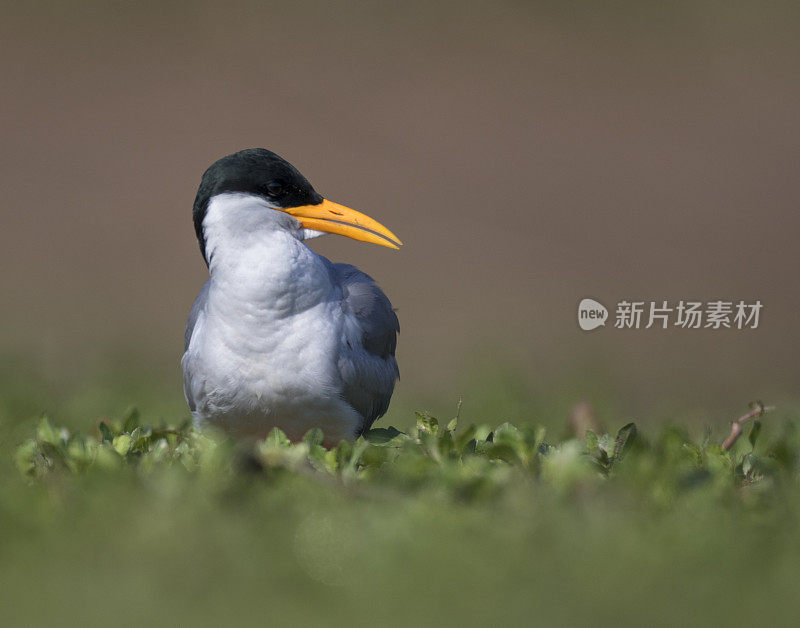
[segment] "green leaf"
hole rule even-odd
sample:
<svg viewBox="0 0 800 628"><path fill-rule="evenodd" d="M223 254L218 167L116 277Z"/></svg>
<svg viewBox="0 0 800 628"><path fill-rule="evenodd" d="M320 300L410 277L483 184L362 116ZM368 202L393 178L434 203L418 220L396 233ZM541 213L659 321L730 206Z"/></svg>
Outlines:
<svg viewBox="0 0 800 628"><path fill-rule="evenodd" d="M756 419L753 423L753 425L748 436L748 440L750 444L752 449L754 449L760 433L762 428L762 422Z"/></svg>
<svg viewBox="0 0 800 628"><path fill-rule="evenodd" d="M308 444L310 447L323 445L324 437L322 430L318 428L311 428L303 437L302 441Z"/></svg>
<svg viewBox="0 0 800 628"><path fill-rule="evenodd" d="M585 440L586 448L588 452L593 453L597 451L599 447L599 440L597 436L591 429L587 429L585 435Z"/></svg>
<svg viewBox="0 0 800 628"><path fill-rule="evenodd" d="M343 439L335 449L336 470L342 471L347 466L351 459L353 454L353 448L350 442Z"/></svg>
<svg viewBox="0 0 800 628"><path fill-rule="evenodd" d="M113 442L114 437L112 432L109 426L105 422L101 421L98 426L98 429L101 435L101 442Z"/></svg>
<svg viewBox="0 0 800 628"><path fill-rule="evenodd" d="M616 443L615 438L608 434L604 434L599 437L598 441L598 445L599 449L603 451L610 459L613 455Z"/></svg>
<svg viewBox="0 0 800 628"><path fill-rule="evenodd" d="M15 465L22 474L26 476L34 475L36 466L35 459L37 452L36 442L30 438L18 446L15 451L13 458Z"/></svg>
<svg viewBox="0 0 800 628"><path fill-rule="evenodd" d="M367 468L376 468L382 466L389 458L393 450L384 446L372 445L371 444L362 452L360 459L360 464Z"/></svg>
<svg viewBox="0 0 800 628"><path fill-rule="evenodd" d="M621 459L630 448L637 436L637 429L634 423L632 422L622 427L618 432L615 440L612 458L612 462L616 462Z"/></svg>
<svg viewBox="0 0 800 628"><path fill-rule="evenodd" d="M383 445L390 444L396 437L407 437L407 435L391 426L387 428L373 428L364 434L364 438L370 443L374 445Z"/></svg>
<svg viewBox="0 0 800 628"><path fill-rule="evenodd" d="M457 406L456 416L448 423L446 427L447 431L454 432L456 429L460 416L463 404L463 398L460 397L458 401Z"/></svg>
<svg viewBox="0 0 800 628"><path fill-rule="evenodd" d="M122 431L125 432L130 433L140 425L140 417L138 409L135 406L128 409L123 418Z"/></svg>
<svg viewBox="0 0 800 628"><path fill-rule="evenodd" d="M72 471L82 471L89 467L94 457L94 445L96 445L96 440L90 437L88 440L81 436L77 436L69 440L67 448L68 465Z"/></svg>
<svg viewBox="0 0 800 628"><path fill-rule="evenodd" d="M49 419L45 416L41 420L36 432L36 440L42 442L50 444L54 446L60 446L64 441L61 431L57 429L50 423Z"/></svg>
<svg viewBox="0 0 800 628"><path fill-rule="evenodd" d="M477 441L485 441L489 439L492 434L492 429L487 425L479 425L475 427L475 432L473 438Z"/></svg>
<svg viewBox="0 0 800 628"><path fill-rule="evenodd" d="M749 475L753 467L753 457L749 454L745 454L742 460L741 464L741 468L742 474L746 477Z"/></svg>
<svg viewBox="0 0 800 628"><path fill-rule="evenodd" d="M129 435L125 434L117 435L113 440L112 445L115 450L118 453L123 456L127 455L131 447L132 439Z"/></svg>
<svg viewBox="0 0 800 628"><path fill-rule="evenodd" d="M420 431L418 435L419 440L424 449L432 458L438 462L442 461L438 446L438 439L434 433L426 431Z"/></svg>
<svg viewBox="0 0 800 628"><path fill-rule="evenodd" d="M309 446L308 459L314 468L322 472L330 472L334 470L330 467L328 455L331 453L326 448L320 445Z"/></svg>
<svg viewBox="0 0 800 628"><path fill-rule="evenodd" d="M268 446L279 447L290 447L291 442L284 432L275 426L267 436L265 441Z"/></svg>
<svg viewBox="0 0 800 628"><path fill-rule="evenodd" d="M517 450L510 444L502 442L503 443L492 442L487 448L486 452L489 459L499 459L509 463L514 463L520 461Z"/></svg>
<svg viewBox="0 0 800 628"><path fill-rule="evenodd" d="M417 419L416 424L418 432L425 432L436 435L439 427L437 419L431 416L426 412L416 412Z"/></svg>
<svg viewBox="0 0 800 628"><path fill-rule="evenodd" d="M448 430L443 430L440 435L438 445L438 450L443 458L449 458L454 451L455 447L452 432Z"/></svg>
<svg viewBox="0 0 800 628"><path fill-rule="evenodd" d="M531 443L531 447L534 453L539 452L542 448L546 435L546 428L543 426L538 426L533 432L533 440Z"/></svg>

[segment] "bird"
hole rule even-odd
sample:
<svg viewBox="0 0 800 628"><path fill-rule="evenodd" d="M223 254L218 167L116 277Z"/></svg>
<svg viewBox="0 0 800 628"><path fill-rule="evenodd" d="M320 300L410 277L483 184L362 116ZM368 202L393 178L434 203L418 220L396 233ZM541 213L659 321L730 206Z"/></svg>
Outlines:
<svg viewBox="0 0 800 628"><path fill-rule="evenodd" d="M402 243L396 235L371 217L322 197L299 171L280 156L264 148L249 148L220 158L203 173L193 207L193 220L198 243L210 275L192 304L185 332L182 365L185 398L198 427L211 425L237 439L262 439L277 427L295 442L315 427L322 430L326 448L358 437L387 411L399 373L395 355L400 323L389 299L370 276L352 265L332 262L309 247L308 240L330 233L398 250Z"/></svg>

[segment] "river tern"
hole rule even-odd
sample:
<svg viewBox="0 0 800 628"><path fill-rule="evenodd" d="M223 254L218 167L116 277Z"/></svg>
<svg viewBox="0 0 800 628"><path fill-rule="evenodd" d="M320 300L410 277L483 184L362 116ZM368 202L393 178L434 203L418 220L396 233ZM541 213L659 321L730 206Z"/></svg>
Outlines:
<svg viewBox="0 0 800 628"><path fill-rule="evenodd" d="M182 359L185 398L198 425L211 424L237 438L263 438L276 426L296 441L312 428L322 429L327 447L358 436L386 412L399 373L395 353L399 323L390 301L370 276L350 264L334 263L313 251L305 242L328 232L396 249L403 244L390 230L366 215L323 198L297 169L273 152L261 148L244 150L219 159L204 172L194 204L193 217L197 238L210 275L192 305L185 333L185 352Z"/></svg>

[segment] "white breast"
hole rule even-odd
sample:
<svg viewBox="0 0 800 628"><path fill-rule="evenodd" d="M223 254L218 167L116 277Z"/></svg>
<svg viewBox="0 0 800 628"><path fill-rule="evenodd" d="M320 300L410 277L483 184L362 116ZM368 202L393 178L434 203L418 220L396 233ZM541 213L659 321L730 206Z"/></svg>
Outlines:
<svg viewBox="0 0 800 628"><path fill-rule="evenodd" d="M340 288L333 283L325 260L303 244L299 222L286 214L269 208L263 199L237 194L226 194L212 198L204 224L211 276L207 299L182 362L187 395L197 421L213 423L234 434L263 436L277 425L295 440L313 427L321 427L331 442L352 436L363 418L341 398L342 383L337 363L341 348L344 324Z"/></svg>

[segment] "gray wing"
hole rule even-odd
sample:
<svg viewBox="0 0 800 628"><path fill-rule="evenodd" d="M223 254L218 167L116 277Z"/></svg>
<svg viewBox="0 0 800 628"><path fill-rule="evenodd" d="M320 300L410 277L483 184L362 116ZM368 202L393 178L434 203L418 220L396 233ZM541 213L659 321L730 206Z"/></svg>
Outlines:
<svg viewBox="0 0 800 628"><path fill-rule="evenodd" d="M195 389L196 362L189 350L193 334L198 325L202 326L202 321L204 317L210 283L210 279L205 282L191 308L185 331L184 355L181 361L184 381L184 394L189 408L193 413L197 408L197 399L201 392Z"/></svg>
<svg viewBox="0 0 800 628"><path fill-rule="evenodd" d="M188 350L192 335L199 316L202 311L204 311L210 283L210 279L205 282L197 296L191 308L185 331L185 336L184 351Z"/></svg>
<svg viewBox="0 0 800 628"><path fill-rule="evenodd" d="M395 356L399 322L389 300L372 278L355 267L347 264L331 264L331 270L337 283L341 286L345 319L345 347L339 359L339 368L344 385L343 398L365 418L358 434L369 429L372 424L387 411L399 372Z"/></svg>

